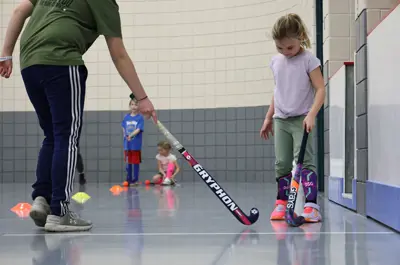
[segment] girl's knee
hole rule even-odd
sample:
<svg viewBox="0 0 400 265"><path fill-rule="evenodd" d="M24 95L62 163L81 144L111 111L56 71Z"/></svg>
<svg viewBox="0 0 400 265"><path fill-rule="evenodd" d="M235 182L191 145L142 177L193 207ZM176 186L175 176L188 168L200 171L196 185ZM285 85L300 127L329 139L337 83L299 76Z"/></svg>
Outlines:
<svg viewBox="0 0 400 265"><path fill-rule="evenodd" d="M161 176L162 175L158 174L153 176L153 180L154 182L158 181L161 177Z"/></svg>
<svg viewBox="0 0 400 265"><path fill-rule="evenodd" d="M285 176L291 173L293 169L293 161L281 161L277 160L275 164L275 170L277 177L278 178L282 176Z"/></svg>
<svg viewBox="0 0 400 265"><path fill-rule="evenodd" d="M153 183L157 185L162 183L163 179L161 175L159 174L158 174L154 176L153 179Z"/></svg>
<svg viewBox="0 0 400 265"><path fill-rule="evenodd" d="M316 173L316 167L313 163L313 161L305 161L303 164L303 169L308 169L306 170L312 171Z"/></svg>

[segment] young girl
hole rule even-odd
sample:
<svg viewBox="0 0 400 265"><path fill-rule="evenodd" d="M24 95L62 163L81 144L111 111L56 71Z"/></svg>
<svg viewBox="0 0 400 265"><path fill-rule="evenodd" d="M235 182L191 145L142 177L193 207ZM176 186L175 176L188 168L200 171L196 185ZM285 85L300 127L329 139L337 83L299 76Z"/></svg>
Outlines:
<svg viewBox="0 0 400 265"><path fill-rule="evenodd" d="M158 153L156 156L158 167L159 173L154 176L153 179L154 184L170 185L174 185L175 183L174 177L179 173L180 169L179 165L178 165L176 156L171 153L172 146L166 141L162 141L158 143Z"/></svg>
<svg viewBox="0 0 400 265"><path fill-rule="evenodd" d="M127 164L126 167L127 174L126 181L124 181L123 186L135 185L138 184L139 176L139 168L141 161L142 135L144 128L144 120L142 116L138 112L138 104L137 100L132 96L129 104L131 112L125 116L122 122L122 127L124 138L124 159ZM132 175L132 167L133 169L133 178Z"/></svg>
<svg viewBox="0 0 400 265"><path fill-rule="evenodd" d="M260 132L260 136L265 139L269 139L269 133L273 134L273 124L274 126L275 136L274 140L276 160L275 165L276 177L278 184L277 198L274 209L271 215L271 220L284 220L285 213L292 174L291 175L293 158L297 161L304 129L310 134L308 138L304 161L301 181L305 192L306 201L302 215L307 222L321 222L320 208L317 204L317 181L316 168L313 162L312 131L315 123L315 117L323 104L325 96L325 89L319 61L311 52L306 50L311 44L304 23L297 14L289 14L278 19L272 30L272 36L275 42L279 54L273 57L270 66L274 76L275 82L274 94L272 98L271 103Z"/></svg>

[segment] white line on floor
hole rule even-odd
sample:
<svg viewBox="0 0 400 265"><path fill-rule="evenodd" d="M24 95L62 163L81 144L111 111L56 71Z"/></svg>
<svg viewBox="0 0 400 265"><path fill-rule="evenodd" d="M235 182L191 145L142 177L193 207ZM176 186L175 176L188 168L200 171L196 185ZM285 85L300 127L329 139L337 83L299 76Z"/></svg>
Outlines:
<svg viewBox="0 0 400 265"><path fill-rule="evenodd" d="M5 233L2 235L0 237L27 237L40 235L53 236L51 235L58 236L62 235L75 236L129 236L140 236L138 235L147 236L207 236L230 235L237 235L241 233L228 232L224 233L206 233L208 232L200 233L163 233L84 233L86 232L78 233L26 233L22 234L18 233ZM393 232L346 232L307 232L307 234L330 235L389 235L396 234ZM302 232L287 232L283 233L267 232L251 232L245 234L262 235L275 235L279 234L288 235L302 235L306 233Z"/></svg>

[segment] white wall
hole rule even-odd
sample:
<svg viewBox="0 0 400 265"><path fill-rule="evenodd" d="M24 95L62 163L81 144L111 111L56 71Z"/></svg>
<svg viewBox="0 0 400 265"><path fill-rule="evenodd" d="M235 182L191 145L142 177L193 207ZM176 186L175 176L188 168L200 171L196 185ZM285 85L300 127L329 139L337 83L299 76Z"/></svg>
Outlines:
<svg viewBox="0 0 400 265"><path fill-rule="evenodd" d="M344 65L331 77L329 85L329 124L330 128L329 135L330 159L330 175L334 177L339 177L344 178L345 172L345 122L346 88L346 66Z"/></svg>
<svg viewBox="0 0 400 265"><path fill-rule="evenodd" d="M397 7L368 37L368 134L368 174L369 180L391 185L395 185L400 186L400 178L398 174L398 167L400 155L400 96L399 81L398 77L400 72L400 53L397 51L400 46L400 30L398 26L400 23L400 7Z"/></svg>
<svg viewBox="0 0 400 265"><path fill-rule="evenodd" d="M276 51L272 41L266 35L278 17L289 12L296 12L305 20L313 40L315 26L314 1L294 0L215 0L132 1L117 1L121 12L125 44L137 67L145 87L158 109L204 108L269 105L273 89L272 75L268 67L269 60ZM85 110L125 110L127 106L127 99L130 92L113 67L104 41L101 37L84 57L90 72ZM16 57L14 74L11 79L0 81L0 111L33 111L31 104L27 98L19 72L18 60ZM6 28L12 11L18 0L2 0L0 4L0 24L1 32L0 43L3 43ZM14 55L18 57L19 47Z"/></svg>
<svg viewBox="0 0 400 265"><path fill-rule="evenodd" d="M343 62L352 61L353 59L355 48L355 35L356 37L354 16L355 10L355 0L323 0L323 13L324 18L323 37L324 41L323 46L324 60L329 66L328 71L328 77L332 76L343 66Z"/></svg>
<svg viewBox="0 0 400 265"><path fill-rule="evenodd" d="M355 0L355 8L356 14L355 12L356 17L365 9L367 8L369 19L373 20L378 23L380 19L379 16L388 12L389 9L395 5L398 1L399 0Z"/></svg>

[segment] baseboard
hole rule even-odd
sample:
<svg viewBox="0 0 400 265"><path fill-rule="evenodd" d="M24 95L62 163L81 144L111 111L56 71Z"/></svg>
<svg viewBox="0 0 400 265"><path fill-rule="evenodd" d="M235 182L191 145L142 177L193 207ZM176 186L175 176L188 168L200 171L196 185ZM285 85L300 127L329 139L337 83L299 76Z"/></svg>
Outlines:
<svg viewBox="0 0 400 265"><path fill-rule="evenodd" d="M366 186L366 212L367 216L371 218L400 232L400 216L399 212L400 198L400 187L388 185L376 182L371 181L367 181Z"/></svg>
<svg viewBox="0 0 400 265"><path fill-rule="evenodd" d="M356 181L357 180L353 179L352 188L352 198L349 198L349 196L343 196L344 191L343 188L343 183L344 179L339 177L334 177L330 176L329 179L329 189L328 196L329 200L334 202L340 205L350 209L356 211Z"/></svg>

